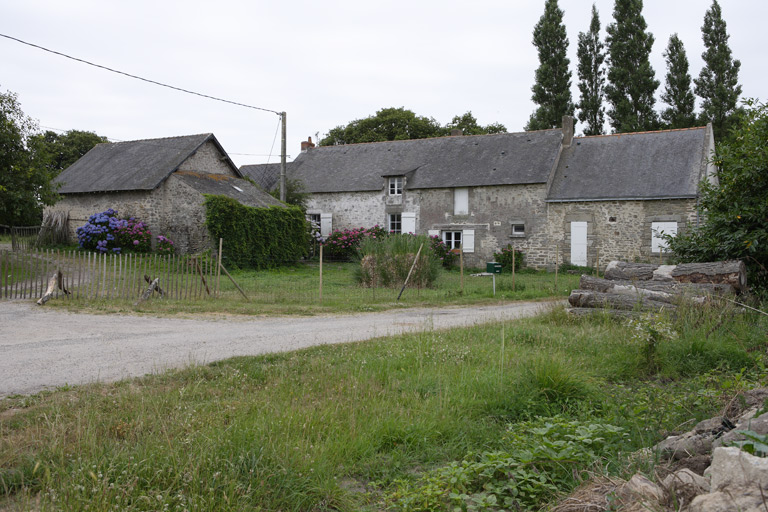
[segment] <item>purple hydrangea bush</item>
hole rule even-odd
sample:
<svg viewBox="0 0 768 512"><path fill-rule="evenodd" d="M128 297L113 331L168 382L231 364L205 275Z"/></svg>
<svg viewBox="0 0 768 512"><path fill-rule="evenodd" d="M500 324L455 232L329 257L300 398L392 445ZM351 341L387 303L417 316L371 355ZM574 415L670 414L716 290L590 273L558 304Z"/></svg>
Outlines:
<svg viewBox="0 0 768 512"><path fill-rule="evenodd" d="M110 253L119 254L124 251L139 252L149 252L151 248L151 239L152 235L147 224L133 217L119 219L117 210L110 208L102 212L92 215L85 224L77 229L77 234L79 246L84 249L96 251L100 253Z"/></svg>
<svg viewBox="0 0 768 512"><path fill-rule="evenodd" d="M174 254L175 250L174 242L168 238L160 234L157 238L157 242L156 249L159 254L166 255Z"/></svg>

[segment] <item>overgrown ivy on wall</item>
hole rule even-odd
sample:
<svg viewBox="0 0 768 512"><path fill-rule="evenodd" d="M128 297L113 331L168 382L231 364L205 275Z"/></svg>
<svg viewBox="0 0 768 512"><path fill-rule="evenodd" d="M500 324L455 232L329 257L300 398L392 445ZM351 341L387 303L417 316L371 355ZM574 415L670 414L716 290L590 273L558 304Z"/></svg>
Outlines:
<svg viewBox="0 0 768 512"><path fill-rule="evenodd" d="M225 196L207 195L204 204L206 211L206 226L214 241L224 238L223 259L234 267L259 269L274 267L295 262L306 255L309 244L307 222L301 210L297 207L285 207L273 206L265 208L259 208L244 206L234 199Z"/></svg>

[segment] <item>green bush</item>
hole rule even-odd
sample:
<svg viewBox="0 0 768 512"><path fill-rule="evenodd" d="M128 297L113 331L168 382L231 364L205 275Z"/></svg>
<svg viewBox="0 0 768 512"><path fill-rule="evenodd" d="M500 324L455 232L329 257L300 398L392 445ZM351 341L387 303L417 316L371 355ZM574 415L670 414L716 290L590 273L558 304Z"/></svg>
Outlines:
<svg viewBox="0 0 768 512"><path fill-rule="evenodd" d="M524 253L518 249L514 249L509 243L506 247L502 248L500 252L495 254L494 257L496 262L501 264L503 269L506 271L511 272L513 265L513 257L514 259L514 270L519 271L524 265Z"/></svg>
<svg viewBox="0 0 768 512"><path fill-rule="evenodd" d="M397 287L403 284L410 270L420 246L423 245L422 249L409 281L409 286L423 288L431 286L439 274L441 261L431 248L431 242L429 238L423 235L399 234L391 234L382 238L366 237L361 241L359 251L360 263L355 276L358 282L365 286Z"/></svg>
<svg viewBox="0 0 768 512"><path fill-rule="evenodd" d="M266 208L247 207L230 197L207 195L204 203L206 210L206 225L213 239L224 238L224 260L234 267L259 269L294 263L306 255L309 239L306 219L299 207L287 207L273 206Z"/></svg>

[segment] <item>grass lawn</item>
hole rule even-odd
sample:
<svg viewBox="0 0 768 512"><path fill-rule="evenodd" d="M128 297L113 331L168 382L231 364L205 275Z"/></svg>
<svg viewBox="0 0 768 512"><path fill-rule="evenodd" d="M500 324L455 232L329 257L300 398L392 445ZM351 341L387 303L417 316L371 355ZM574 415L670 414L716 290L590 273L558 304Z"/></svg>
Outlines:
<svg viewBox="0 0 768 512"><path fill-rule="evenodd" d="M496 292L494 296L492 277L471 277L475 271L465 271L463 281L459 270L442 270L433 287L421 289L407 288L398 301L399 288L365 288L357 284L354 278L355 263L327 263L323 265L323 286L321 299L319 265L315 262L262 271L241 270L232 272L232 276L248 297L246 301L227 277L222 273L220 284L221 297L217 299L177 300L155 298L134 308L132 300L59 300L49 302L51 306L83 310L114 312L134 311L153 314L218 313L252 315L257 314L295 314L306 315L327 313L375 311L400 307L435 306L497 303L506 301L547 299L554 297L567 297L571 290L577 287L579 276L575 274L559 274L555 285L555 274L545 272L517 273L514 278L509 272L496 276Z"/></svg>
<svg viewBox="0 0 768 512"><path fill-rule="evenodd" d="M192 511L449 510L462 506L469 510L534 509L573 487L586 470L619 474L626 470L628 453L714 414L739 390L765 379L766 317L716 307L705 311L683 311L675 320L644 320L634 328L609 318L573 319L559 309L537 318L458 329L390 337L361 343L319 347L292 353L235 359L107 385L92 385L0 400L0 510L188 510Z"/></svg>

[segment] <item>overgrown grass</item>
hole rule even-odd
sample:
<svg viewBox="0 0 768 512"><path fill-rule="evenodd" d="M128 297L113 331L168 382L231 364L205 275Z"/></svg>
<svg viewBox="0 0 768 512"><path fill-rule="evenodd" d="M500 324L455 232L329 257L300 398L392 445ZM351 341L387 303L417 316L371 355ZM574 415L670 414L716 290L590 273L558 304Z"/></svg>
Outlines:
<svg viewBox="0 0 768 512"><path fill-rule="evenodd" d="M254 315L263 314L295 314L304 315L325 313L375 311L402 307L458 305L497 303L506 301L547 299L553 297L565 298L578 285L579 275L559 275L556 289L554 273L540 272L519 274L513 279L511 274L501 274L496 277L496 292L494 296L491 277L473 277L465 270L463 281L459 270L441 270L432 288L407 288L398 302L399 288L368 288L360 286L355 279L355 272L360 263L327 263L323 265L322 299L320 295L319 266L316 262L261 271L240 270L231 272L233 277L249 298L247 302L222 272L220 284L221 295L218 299L186 300L152 299L134 308L132 300L66 300L50 301L50 305L79 310L118 312L132 311L155 314L191 314L212 313Z"/></svg>
<svg viewBox="0 0 768 512"><path fill-rule="evenodd" d="M93 385L0 400L0 506L47 510L442 510L454 505L482 511L544 503L576 484L585 469L621 473L626 454L717 412L736 392L765 378L766 320L760 316L713 308L706 312L686 311L671 323L678 336L658 343L658 367L653 375L647 372L642 343L632 339L625 324L606 317L574 320L559 309L538 318L445 331L431 331L370 341L226 361L108 385ZM541 485L532 489L514 484L512 473L523 483L534 475ZM557 448L565 458L552 455Z"/></svg>

